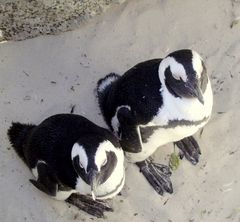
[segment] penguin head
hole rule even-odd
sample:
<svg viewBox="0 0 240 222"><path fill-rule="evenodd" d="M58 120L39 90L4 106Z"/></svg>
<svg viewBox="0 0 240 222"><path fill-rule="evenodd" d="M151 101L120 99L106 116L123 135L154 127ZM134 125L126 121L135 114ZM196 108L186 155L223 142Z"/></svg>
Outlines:
<svg viewBox="0 0 240 222"><path fill-rule="evenodd" d="M97 187L105 182L111 176L115 169L118 161L122 161L122 168L123 166L123 152L119 145L111 143L109 140L104 139L99 136L96 135L83 138L74 144L72 150L72 154L71 152L73 166L78 176L82 178L91 188L93 199L95 199L95 194Z"/></svg>
<svg viewBox="0 0 240 222"><path fill-rule="evenodd" d="M162 83L173 96L183 98L194 98L198 99L200 103L204 104L203 94L206 88L208 79L205 66L202 59L198 53L192 50L186 49L181 50L177 51L171 53L161 61L159 68L159 76Z"/></svg>

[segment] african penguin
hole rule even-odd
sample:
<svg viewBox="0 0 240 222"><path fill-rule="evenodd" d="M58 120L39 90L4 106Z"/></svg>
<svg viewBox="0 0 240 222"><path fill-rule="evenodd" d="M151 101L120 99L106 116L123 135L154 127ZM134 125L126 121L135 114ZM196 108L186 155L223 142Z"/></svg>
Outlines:
<svg viewBox="0 0 240 222"><path fill-rule="evenodd" d="M194 164L198 162L200 151L199 147L196 141L192 136L194 134L208 122L211 114L213 102L213 98L211 86L203 60L197 52L188 49L184 49L171 53L162 59L154 59L143 62L136 65L130 69L121 76L113 73L98 81L97 88L98 100L101 111L106 122L110 128L120 140L120 142L128 160L137 164L149 182L160 195L166 192L172 193L172 185L170 179L171 172L168 167L160 164L156 164L146 159L156 151L159 146L172 142L180 148L181 154Z"/></svg>
<svg viewBox="0 0 240 222"><path fill-rule="evenodd" d="M124 158L124 154L118 141L114 135L107 130L96 125L80 115L70 114L57 114L46 119L38 125L34 125L17 123L13 123L8 132L9 139L15 150L31 170L36 180L30 180L33 185L45 193L59 200L66 200L71 194L76 193L84 195L92 195L93 199L104 199L111 198L119 193L123 187L125 181Z"/></svg>

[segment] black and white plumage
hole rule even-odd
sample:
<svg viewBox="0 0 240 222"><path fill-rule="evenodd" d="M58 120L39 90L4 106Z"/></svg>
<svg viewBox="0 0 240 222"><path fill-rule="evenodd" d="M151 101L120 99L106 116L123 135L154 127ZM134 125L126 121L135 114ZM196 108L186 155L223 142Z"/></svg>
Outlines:
<svg viewBox="0 0 240 222"><path fill-rule="evenodd" d="M13 123L8 132L9 139L15 150L31 170L34 175L36 180L30 180L34 186L49 195L59 200L66 200L71 194L76 193L83 195L93 195L93 199L104 199L111 198L120 192L124 184L125 179L124 164L124 155L119 143L115 136L107 130L96 125L80 115L70 114L58 114L48 118L38 125L30 125L18 123ZM99 212L98 216L103 214ZM88 213L92 213L91 209Z"/></svg>
<svg viewBox="0 0 240 222"><path fill-rule="evenodd" d="M186 49L173 52L163 59L154 59L140 63L130 69L121 76L113 73L98 81L97 91L100 108L107 124L114 133L120 138L120 142L124 150L129 161L137 163L148 180L154 187L157 192L161 194L165 191L172 193L172 187L169 177L171 174L167 168L161 165L151 163L145 160L160 146L171 142L175 142L187 159L195 165L198 161L200 150L198 144L192 136L196 132L207 123L211 115L213 100L211 85L202 58L194 51ZM147 168L147 172L143 170ZM153 171L158 173L148 172Z"/></svg>

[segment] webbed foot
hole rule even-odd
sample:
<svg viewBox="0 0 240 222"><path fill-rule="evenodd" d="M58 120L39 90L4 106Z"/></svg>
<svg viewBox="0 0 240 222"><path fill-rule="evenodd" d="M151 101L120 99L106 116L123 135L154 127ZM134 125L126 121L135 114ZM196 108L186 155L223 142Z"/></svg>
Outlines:
<svg viewBox="0 0 240 222"><path fill-rule="evenodd" d="M151 185L158 194L162 195L166 192L168 193L172 193L173 191L171 180L170 181L171 172L169 167L161 164L153 163L153 162L149 160L144 160L146 161L138 162L136 163L140 170Z"/></svg>
<svg viewBox="0 0 240 222"><path fill-rule="evenodd" d="M104 217L104 213L105 211L109 211L113 212L113 209L107 205L108 204L103 201L98 201L100 200L95 201L89 196L78 194L73 193L68 199L65 200L65 201L73 205L87 213L98 218L102 218Z"/></svg>
<svg viewBox="0 0 240 222"><path fill-rule="evenodd" d="M180 150L180 158L182 159L184 155L188 161L189 160L193 165L195 165L199 162L199 158L201 154L200 148L197 142L194 138L195 137L189 136L191 137L187 137L179 141L175 142L174 141L174 145L178 145L177 146Z"/></svg>

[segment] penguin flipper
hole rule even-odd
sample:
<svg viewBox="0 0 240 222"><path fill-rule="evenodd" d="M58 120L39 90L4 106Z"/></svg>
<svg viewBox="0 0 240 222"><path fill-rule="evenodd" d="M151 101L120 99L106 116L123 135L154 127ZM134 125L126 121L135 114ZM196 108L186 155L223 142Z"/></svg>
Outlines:
<svg viewBox="0 0 240 222"><path fill-rule="evenodd" d="M184 155L185 156L187 160L191 162L194 166L195 165L199 162L199 158L201 154L200 148L197 142L194 138L195 137L189 136L191 137L187 137L179 141L175 142L174 141L174 145L178 145L176 146L181 150L180 155L181 159Z"/></svg>
<svg viewBox="0 0 240 222"><path fill-rule="evenodd" d="M166 192L171 194L173 191L171 180L170 181L171 172L169 167L161 164L153 163L153 162L149 160L144 160L146 161L138 162L135 164L139 167L140 171L145 177L150 184L158 194L162 195Z"/></svg>
<svg viewBox="0 0 240 222"><path fill-rule="evenodd" d="M49 195L54 197L55 196L56 196L57 191L56 187L56 183L55 186L49 187L48 185L48 187L41 183L35 180L30 179L29 181L38 189L43 192Z"/></svg>
<svg viewBox="0 0 240 222"><path fill-rule="evenodd" d="M133 153L137 153L141 152L142 148L142 144L141 135L139 129L139 128L137 125L136 119L133 115L129 108L125 107L123 107L118 110L117 116L120 126L120 134L121 136L120 143L123 148L124 151Z"/></svg>
<svg viewBox="0 0 240 222"><path fill-rule="evenodd" d="M35 180L30 179L29 181L37 188L43 192L51 196L55 197L57 193L58 187L56 177L52 170L45 162L42 161L37 164L38 178L39 179Z"/></svg>
<svg viewBox="0 0 240 222"><path fill-rule="evenodd" d="M98 218L103 218L104 216L104 212L107 211L113 211L113 209L107 205L107 203L97 200L99 201L94 201L92 198L92 197L84 195L73 193L66 201L66 202L75 206L81 210L89 214Z"/></svg>

